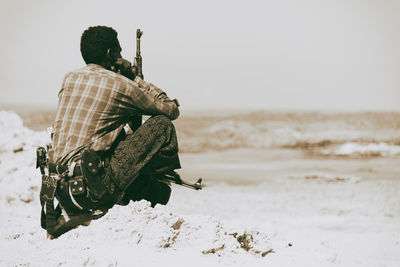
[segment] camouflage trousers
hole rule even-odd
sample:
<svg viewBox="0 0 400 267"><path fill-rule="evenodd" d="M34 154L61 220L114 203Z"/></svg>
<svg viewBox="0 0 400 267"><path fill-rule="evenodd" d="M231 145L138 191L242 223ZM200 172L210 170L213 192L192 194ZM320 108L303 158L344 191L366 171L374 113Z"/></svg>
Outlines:
<svg viewBox="0 0 400 267"><path fill-rule="evenodd" d="M170 119L162 115L158 115L150 118L132 134L128 135L122 135L109 152L109 161L104 179L105 184L112 185L117 192L123 192L124 197L124 201L146 199L152 202L153 207L156 203L167 204L170 193L170 186L155 179L164 173L181 168L178 153L178 146L175 128Z"/></svg>

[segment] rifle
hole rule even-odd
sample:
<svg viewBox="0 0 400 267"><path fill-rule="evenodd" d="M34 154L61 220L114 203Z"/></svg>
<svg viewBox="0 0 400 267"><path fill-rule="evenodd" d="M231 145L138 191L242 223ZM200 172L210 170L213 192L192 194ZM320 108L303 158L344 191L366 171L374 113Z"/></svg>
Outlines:
<svg viewBox="0 0 400 267"><path fill-rule="evenodd" d="M134 59L134 64L137 77L138 75L141 79L145 79L144 78L142 70L142 60L140 46L140 39L143 33L144 32L139 29L137 29L136 34L136 56Z"/></svg>
<svg viewBox="0 0 400 267"><path fill-rule="evenodd" d="M162 176L161 180L166 180L174 183L180 185L196 190L201 190L202 188L202 178L199 178L196 183L192 184L186 182L181 179L179 174L173 171L163 175L163 178Z"/></svg>
<svg viewBox="0 0 400 267"><path fill-rule="evenodd" d="M172 171L166 174L162 177L160 179L169 181L174 183L180 185L196 190L201 190L202 188L202 178L198 179L196 183L192 184L183 181L177 173ZM134 65L136 76L141 77L139 78L143 79L142 63L142 59L140 47L140 39L143 33L144 32L139 29L137 29L136 34L136 56L134 59ZM131 129L136 129L141 125L142 117L141 115L139 120L138 118L134 123L132 120L130 125ZM175 100L174 100L178 106L179 106L179 103Z"/></svg>
<svg viewBox="0 0 400 267"><path fill-rule="evenodd" d="M136 34L136 56L133 61L133 66L134 72L139 78L144 79L142 68L142 59L140 47L140 39L143 33L144 32L139 29L137 29ZM131 122L130 120L129 126L133 131L140 127L142 123L142 116L137 116L135 117L131 117Z"/></svg>

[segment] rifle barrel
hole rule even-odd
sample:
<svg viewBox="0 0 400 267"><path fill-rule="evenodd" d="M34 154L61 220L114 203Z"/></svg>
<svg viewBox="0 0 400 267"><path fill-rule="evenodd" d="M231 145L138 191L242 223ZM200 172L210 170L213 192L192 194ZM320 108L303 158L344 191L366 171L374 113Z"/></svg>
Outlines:
<svg viewBox="0 0 400 267"><path fill-rule="evenodd" d="M140 39L143 33L144 32L139 29L137 29L136 36L136 56L134 60L136 66L137 74L141 79L144 79L142 69L142 61L140 45Z"/></svg>

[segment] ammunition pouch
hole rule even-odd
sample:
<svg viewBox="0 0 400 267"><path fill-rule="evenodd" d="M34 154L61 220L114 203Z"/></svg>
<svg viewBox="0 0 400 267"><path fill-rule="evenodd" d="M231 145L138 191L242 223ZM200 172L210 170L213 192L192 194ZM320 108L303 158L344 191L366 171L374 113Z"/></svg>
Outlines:
<svg viewBox="0 0 400 267"><path fill-rule="evenodd" d="M62 172L61 177L57 191L56 196L63 207L65 206L66 211L73 214L83 210L92 210L112 205L111 197L103 181L103 177L105 173L102 159L98 156L96 152L88 150L85 150L81 155L81 160L72 167L60 166L56 167L58 173ZM61 172L66 169L68 171ZM69 172L68 169L72 169Z"/></svg>
<svg viewBox="0 0 400 267"><path fill-rule="evenodd" d="M68 181L72 196L78 196L85 195L87 190L86 187L86 181L82 176L78 176L73 178Z"/></svg>
<svg viewBox="0 0 400 267"><path fill-rule="evenodd" d="M72 163L71 166L61 165L56 165L49 162L49 172L54 176L59 177L59 183L56 196L59 201L65 208L68 213L70 209L75 212L77 207L80 210L88 210L96 208L105 204L103 200L109 200L107 189L102 179L105 173L104 166L102 159L98 156L96 152L89 150L85 150L81 155L81 160L77 163ZM68 205L72 203L74 206Z"/></svg>
<svg viewBox="0 0 400 267"><path fill-rule="evenodd" d="M79 214L85 211L93 210L99 208L105 204L101 202L93 200L90 196L90 192L86 184L86 180L82 176L78 176L70 179L61 178L57 190L56 196L61 205L66 211L70 215L74 216Z"/></svg>
<svg viewBox="0 0 400 267"><path fill-rule="evenodd" d="M99 155L95 152L91 150L85 150L81 155L81 168L82 174L85 179L87 184L87 188L89 189L91 198L96 201L100 200L107 192L107 189L104 183L102 178L104 177L105 173L104 164L102 160Z"/></svg>
<svg viewBox="0 0 400 267"><path fill-rule="evenodd" d="M56 238L62 234L88 221L102 217L114 203L114 196L109 194L102 181L102 177L104 173L104 168L100 157L94 151L84 151L81 156L81 162L71 164L71 166L55 165L38 157L46 157L46 151L42 148L38 148L37 155L40 162L37 167L40 167L42 174L42 184L40 192L40 200L42 208L41 215L41 226L45 229L51 237ZM70 219L66 221L62 214L63 208ZM57 198L59 204L55 209L54 204L54 198Z"/></svg>

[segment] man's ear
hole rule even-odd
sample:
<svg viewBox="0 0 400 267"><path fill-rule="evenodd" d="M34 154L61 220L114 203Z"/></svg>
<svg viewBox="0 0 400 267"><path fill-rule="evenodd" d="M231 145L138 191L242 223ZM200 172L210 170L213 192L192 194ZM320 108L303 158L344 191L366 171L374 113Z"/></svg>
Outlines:
<svg viewBox="0 0 400 267"><path fill-rule="evenodd" d="M106 58L107 64L106 62L107 66L106 69L111 69L111 71L116 71L114 64L115 63L115 59L113 59L112 55L111 48L108 48L106 52Z"/></svg>
<svg viewBox="0 0 400 267"><path fill-rule="evenodd" d="M108 48L106 52L106 56L108 60L112 61L111 54L111 48Z"/></svg>

